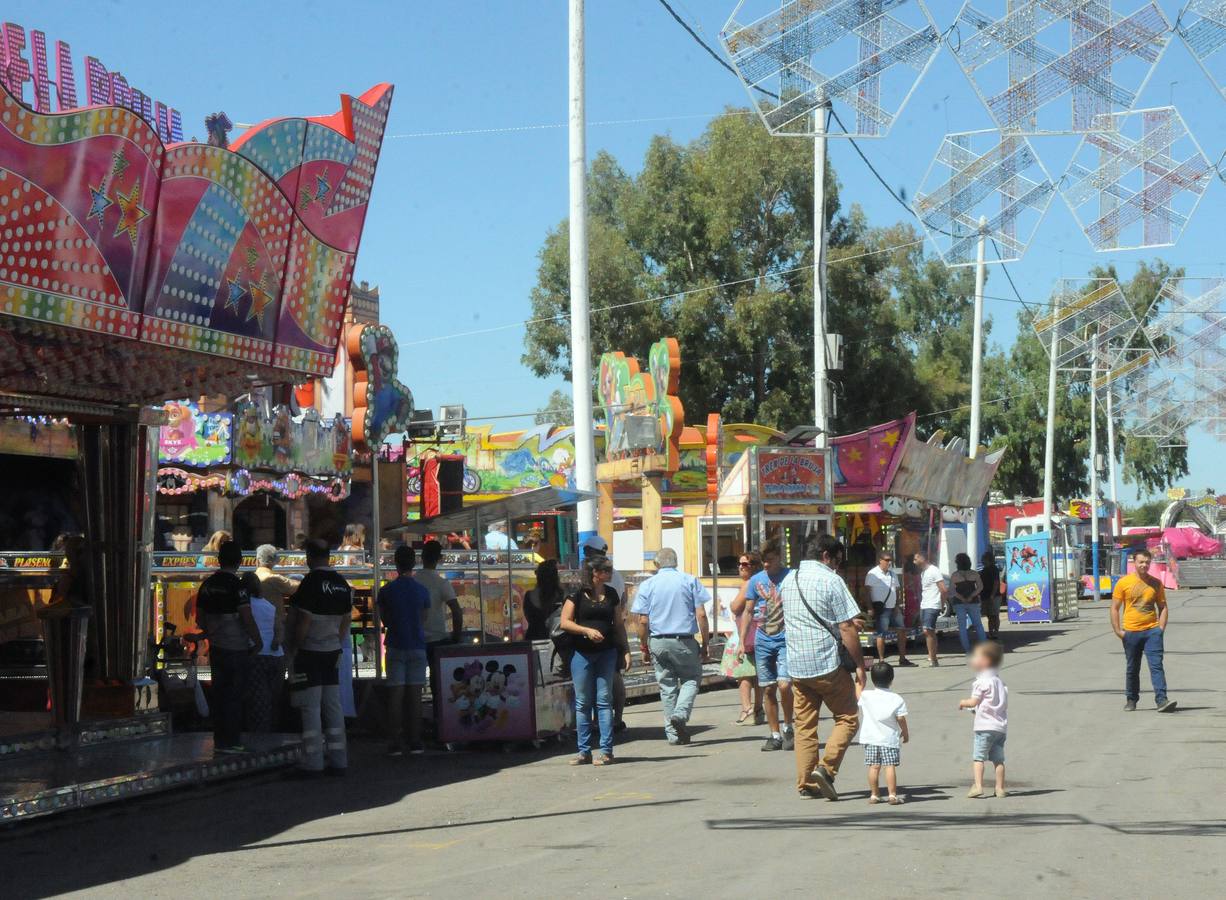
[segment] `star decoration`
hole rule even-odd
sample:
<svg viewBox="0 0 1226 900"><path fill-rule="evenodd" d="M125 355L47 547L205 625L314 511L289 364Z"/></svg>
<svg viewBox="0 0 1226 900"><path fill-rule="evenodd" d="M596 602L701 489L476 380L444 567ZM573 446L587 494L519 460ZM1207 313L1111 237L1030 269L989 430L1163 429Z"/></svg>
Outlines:
<svg viewBox="0 0 1226 900"><path fill-rule="evenodd" d="M122 150L117 150L112 156L112 161L111 174L117 177L122 175L128 169L129 164Z"/></svg>
<svg viewBox="0 0 1226 900"><path fill-rule="evenodd" d="M252 282L248 284L251 300L251 304L247 315L247 320L256 319L262 328L263 323L263 317L267 307L273 300L272 294L266 288L267 273L265 273L258 284Z"/></svg>
<svg viewBox="0 0 1226 900"><path fill-rule="evenodd" d="M849 451L849 458L856 463L862 459L863 455L859 448L853 446Z"/></svg>
<svg viewBox="0 0 1226 900"><path fill-rule="evenodd" d="M245 251L248 269L254 271L259 260L259 252L253 247L247 247Z"/></svg>
<svg viewBox="0 0 1226 900"><path fill-rule="evenodd" d="M148 216L148 211L140 206L140 183L137 179L127 195L116 191L116 202L120 208L120 216L113 235L115 237L126 232L134 249L137 243L139 223Z"/></svg>
<svg viewBox="0 0 1226 900"><path fill-rule="evenodd" d="M330 192L331 187L327 179L326 171L316 176L316 193L313 199L317 200L322 204L324 200Z"/></svg>
<svg viewBox="0 0 1226 900"><path fill-rule="evenodd" d="M878 464L884 468L888 463L888 458L884 455L878 458Z"/></svg>
<svg viewBox="0 0 1226 900"><path fill-rule="evenodd" d="M882 442L893 448L901 436L898 431L893 430L886 433L882 438Z"/></svg>
<svg viewBox="0 0 1226 900"><path fill-rule="evenodd" d="M106 211L112 203L112 200L107 196L103 185L101 184L97 187L90 186L91 201L90 208L86 218L96 218L99 222L103 221Z"/></svg>
<svg viewBox="0 0 1226 900"><path fill-rule="evenodd" d="M243 289L240 281L236 278L228 281L229 286L227 299L224 308L232 310L237 316L241 302L247 295L247 291Z"/></svg>

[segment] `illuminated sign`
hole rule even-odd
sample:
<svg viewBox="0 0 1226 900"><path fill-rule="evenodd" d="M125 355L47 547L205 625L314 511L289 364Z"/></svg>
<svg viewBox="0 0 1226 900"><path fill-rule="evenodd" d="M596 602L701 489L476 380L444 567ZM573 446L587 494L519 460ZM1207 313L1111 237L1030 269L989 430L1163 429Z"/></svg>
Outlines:
<svg viewBox="0 0 1226 900"><path fill-rule="evenodd" d="M29 52L27 56L27 33L22 26L6 22L0 28L0 79L13 96L24 100L26 83L32 84L32 101L28 104L38 113L69 112L88 106L115 106L128 109L152 125L165 143L183 142L181 113L133 87L119 71L110 71L95 57L85 56L85 104L80 105L70 47L67 43L57 40L54 47L55 77L51 78L46 35L37 29L29 32ZM52 109L51 88L55 87L56 107Z"/></svg>

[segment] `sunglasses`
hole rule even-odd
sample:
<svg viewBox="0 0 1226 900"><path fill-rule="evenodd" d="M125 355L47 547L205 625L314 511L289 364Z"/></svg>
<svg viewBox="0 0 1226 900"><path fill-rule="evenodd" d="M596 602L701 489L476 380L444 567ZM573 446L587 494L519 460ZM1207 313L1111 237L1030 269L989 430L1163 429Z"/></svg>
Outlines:
<svg viewBox="0 0 1226 900"><path fill-rule="evenodd" d="M745 567L751 567L751 562L744 560L738 562L738 568Z"/></svg>

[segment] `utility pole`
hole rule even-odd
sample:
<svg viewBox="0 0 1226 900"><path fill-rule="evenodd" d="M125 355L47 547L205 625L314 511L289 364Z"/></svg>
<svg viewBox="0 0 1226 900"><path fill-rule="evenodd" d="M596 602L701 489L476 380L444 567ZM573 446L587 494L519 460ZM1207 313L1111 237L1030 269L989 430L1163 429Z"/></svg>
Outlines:
<svg viewBox="0 0 1226 900"><path fill-rule="evenodd" d="M826 132L826 102L814 109L814 306L813 310L814 330L815 425L819 430L814 444L818 449L828 447L830 422L825 295L825 254L826 246L825 179L827 141Z"/></svg>
<svg viewBox="0 0 1226 900"><path fill-rule="evenodd" d="M1098 405L1097 394L1093 387L1098 375L1098 335L1095 329L1091 354L1090 443L1090 487L1093 600L1099 600L1099 542L1098 509L1099 504L1098 491L1099 486L1098 471L1098 439L1097 416Z"/></svg>
<svg viewBox="0 0 1226 900"><path fill-rule="evenodd" d="M1056 396L1058 368L1057 364L1060 306L1060 293L1057 292L1053 310L1053 323L1050 338L1047 408L1044 467L1044 505L1043 510L1045 531L1050 536L1052 532L1052 524L1054 489L1053 483L1054 475Z"/></svg>
<svg viewBox="0 0 1226 900"><path fill-rule="evenodd" d="M1113 537L1119 537L1118 497L1117 492L1118 475L1116 453L1113 393L1110 384L1111 380L1109 371L1108 383L1105 406L1106 410L1109 478L1109 496L1112 503L1111 532Z"/></svg>
<svg viewBox="0 0 1226 900"><path fill-rule="evenodd" d="M986 217L981 216L979 222L979 235L975 276L974 314L972 352L972 370L969 437L969 458L976 459L980 441L981 389L983 342L983 310L986 275ZM976 508L967 530L967 548L973 562L978 562L979 550L979 509Z"/></svg>
<svg viewBox="0 0 1226 900"><path fill-rule="evenodd" d="M575 455L575 480L578 491L595 492L595 465L593 407L593 387L589 322L588 257L586 179L584 0L569 0L569 249L571 352ZM577 521L580 543L597 530L596 502L588 500L578 504Z"/></svg>

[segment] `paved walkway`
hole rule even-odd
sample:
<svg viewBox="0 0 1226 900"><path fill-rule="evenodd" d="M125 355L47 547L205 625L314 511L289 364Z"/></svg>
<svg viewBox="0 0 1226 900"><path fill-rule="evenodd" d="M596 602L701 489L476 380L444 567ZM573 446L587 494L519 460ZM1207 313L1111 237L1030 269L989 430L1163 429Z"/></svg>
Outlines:
<svg viewBox="0 0 1226 900"><path fill-rule="evenodd" d="M1137 714L1122 713L1123 658L1101 605L1062 625L1006 628L1005 680L1011 687L1009 755L1011 798L968 801L970 718L955 708L970 679L952 653L940 669L903 670L896 685L910 705L912 741L904 750L901 782L911 801L901 808L867 806L861 750L851 748L840 780L844 801L801 800L794 791L791 754L759 752L763 729L731 726L738 702L730 690L701 695L694 744L672 749L660 739L658 704L631 707L617 767L571 769L560 751L440 754L419 759L385 760L373 744L359 745L349 779L307 784L272 779L233 788L182 793L62 820L32 830L0 834L0 866L7 898L90 890L95 896L530 897L760 897L805 895L1058 897L1204 897L1221 893L1226 824L1222 803L1226 757L1226 702L1222 649L1226 642L1226 592L1190 591L1173 595L1166 669L1180 712L1159 717L1147 693Z"/></svg>

